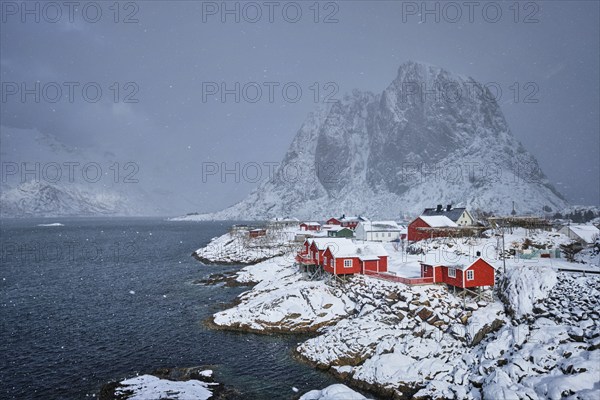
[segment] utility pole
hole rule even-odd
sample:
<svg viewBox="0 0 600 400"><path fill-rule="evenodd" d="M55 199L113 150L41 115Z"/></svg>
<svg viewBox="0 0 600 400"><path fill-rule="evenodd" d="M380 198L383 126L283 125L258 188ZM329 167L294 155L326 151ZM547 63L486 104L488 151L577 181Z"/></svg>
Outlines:
<svg viewBox="0 0 600 400"><path fill-rule="evenodd" d="M507 273L506 272L505 253L505 237L504 228L502 228L502 250L503 268L503 274Z"/></svg>

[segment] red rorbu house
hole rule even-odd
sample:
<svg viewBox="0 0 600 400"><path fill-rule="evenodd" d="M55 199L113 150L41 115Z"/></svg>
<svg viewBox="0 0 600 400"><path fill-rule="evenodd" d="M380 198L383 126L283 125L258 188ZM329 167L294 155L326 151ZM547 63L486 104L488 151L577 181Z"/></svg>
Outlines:
<svg viewBox="0 0 600 400"><path fill-rule="evenodd" d="M432 283L445 283L451 286L465 289L486 286L494 286L495 280L495 267L480 257L473 261L469 260L453 265L445 265L429 263L421 263L421 278L433 278Z"/></svg>
<svg viewBox="0 0 600 400"><path fill-rule="evenodd" d="M441 228L439 232L428 232L425 230L418 228L434 228L457 227L458 225L447 217L445 216L425 216L421 215L411 222L408 227L407 237L409 241L417 241L431 238L447 236L446 235Z"/></svg>
<svg viewBox="0 0 600 400"><path fill-rule="evenodd" d="M325 271L335 275L341 275L363 273L366 271L379 272L387 272L387 265L388 257L387 253L381 244L376 243L362 244L356 244L347 239L341 239L345 241L338 244L328 246L323 255L322 264Z"/></svg>
<svg viewBox="0 0 600 400"><path fill-rule="evenodd" d="M253 229L249 231L249 237L252 238L256 238L264 236L266 236L267 231L265 230L267 229Z"/></svg>
<svg viewBox="0 0 600 400"><path fill-rule="evenodd" d="M344 214L340 220L341 224L342 227L346 227L350 229L354 230L360 222L365 222L369 219L359 216L346 217Z"/></svg>
<svg viewBox="0 0 600 400"><path fill-rule="evenodd" d="M323 255L328 246L336 246L339 244L350 240L343 238L331 238L312 238L306 239L300 252L296 257L296 261L304 265L322 265Z"/></svg>
<svg viewBox="0 0 600 400"><path fill-rule="evenodd" d="M304 222L300 224L300 229L304 231L320 231L321 229L321 225L317 222Z"/></svg>
<svg viewBox="0 0 600 400"><path fill-rule="evenodd" d="M335 218L330 218L330 219L326 221L326 225L341 225L341 221L339 219Z"/></svg>

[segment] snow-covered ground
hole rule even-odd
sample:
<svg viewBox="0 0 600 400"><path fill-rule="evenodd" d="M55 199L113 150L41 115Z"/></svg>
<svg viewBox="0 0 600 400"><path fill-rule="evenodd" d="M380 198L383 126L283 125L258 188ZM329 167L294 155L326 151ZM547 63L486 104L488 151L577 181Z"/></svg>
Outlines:
<svg viewBox="0 0 600 400"><path fill-rule="evenodd" d="M241 329L259 332L312 331L319 335L299 344L296 350L299 356L319 368L327 370L354 386L372 391L382 396L404 395L419 398L520 398L545 399L574 398L600 398L600 275L556 271L563 266L597 268L598 256L587 250L578 255L580 263L568 263L562 259L522 259L517 256L506 260L506 273L502 272L502 260L497 256L502 245L499 237L484 239L436 240L420 243L426 255L407 255L387 244L391 271L404 276L419 276L419 260L425 257L468 257L479 252L497 266L500 277L493 299L486 302L463 301L440 285L412 286L357 275L344 282L308 281L286 256L281 256L241 269L236 279L243 282L259 282L253 289L241 295L239 305L214 315L214 323L223 328ZM533 246L555 248L569 239L555 232L529 232L517 229L504 237L506 250ZM325 391L308 392L305 398L338 398Z"/></svg>
<svg viewBox="0 0 600 400"><path fill-rule="evenodd" d="M500 271L506 263L507 270L520 266L549 268L554 270L565 269L569 270L574 269L584 271L600 271L600 254L594 254L589 248L576 256L579 263L568 262L565 258L542 258L538 257L528 258L526 252L539 248L547 251L558 249L561 244L566 244L572 241L567 236L555 231L537 231L529 232L521 228L516 228L510 233L505 233L504 242L505 251L516 251L516 256L507 258L504 263L501 256L502 250L502 238L498 236L492 236L488 238L454 238L420 241L410 247L423 249L423 254L409 254L391 243L384 244L385 248L389 255L388 262L388 271L397 275L405 277L420 277L420 261L431 264L440 263L458 264L462 262L475 261L478 253ZM528 249L523 249L524 245Z"/></svg>
<svg viewBox="0 0 600 400"><path fill-rule="evenodd" d="M213 238L208 245L195 251L195 256L204 262L210 263L233 264L253 264L271 258L281 256L286 256L288 261L292 262L298 250L302 243L295 241L296 235L302 235L308 233L295 227L275 229L267 229L266 236L254 238L249 238L247 230L242 230L235 232L230 232L218 237ZM311 234L317 237L323 237L328 235L325 231L311 232Z"/></svg>

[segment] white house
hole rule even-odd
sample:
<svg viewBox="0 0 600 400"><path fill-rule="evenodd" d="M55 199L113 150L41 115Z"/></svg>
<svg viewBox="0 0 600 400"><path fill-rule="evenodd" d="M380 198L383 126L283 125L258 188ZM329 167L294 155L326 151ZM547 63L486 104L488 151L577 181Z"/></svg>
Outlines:
<svg viewBox="0 0 600 400"><path fill-rule="evenodd" d="M475 225L475 220L465 207L454 207L450 204L445 207L443 205L439 205L435 208L426 208L420 216L445 216L455 223L459 226L470 226Z"/></svg>
<svg viewBox="0 0 600 400"><path fill-rule="evenodd" d="M394 221L360 221L355 230L355 236L357 240L371 241L390 242L394 240L399 239L403 229Z"/></svg>
<svg viewBox="0 0 600 400"><path fill-rule="evenodd" d="M600 234L600 230L593 225L568 225L561 228L559 232L565 235L574 240L579 242L584 245L588 245L593 244Z"/></svg>

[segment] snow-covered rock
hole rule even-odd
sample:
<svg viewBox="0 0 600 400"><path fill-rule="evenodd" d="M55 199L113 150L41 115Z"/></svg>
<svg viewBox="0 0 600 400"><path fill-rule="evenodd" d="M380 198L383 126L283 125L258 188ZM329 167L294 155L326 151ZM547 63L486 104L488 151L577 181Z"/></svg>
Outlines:
<svg viewBox="0 0 600 400"><path fill-rule="evenodd" d="M327 387L321 390L313 390L308 392L299 398L301 400L363 400L368 398L342 384L335 384Z"/></svg>
<svg viewBox="0 0 600 400"><path fill-rule="evenodd" d="M500 283L499 293L504 300L508 309L515 317L520 318L531 313L536 303L541 300L547 298L549 291L553 288L557 281L557 276L555 271L549 268L541 266L531 266L529 267L517 266L508 270Z"/></svg>
<svg viewBox="0 0 600 400"><path fill-rule="evenodd" d="M142 375L137 377L125 380L120 382L120 386L115 392L116 395L123 396L129 400L167 399L180 400L204 400L212 397L212 393L210 387L217 384L203 382L195 380L183 381L173 381L159 378L152 375Z"/></svg>
<svg viewBox="0 0 600 400"><path fill-rule="evenodd" d="M301 273L282 257L277 257L272 259L244 269L240 272L241 281L248 281L259 282L253 289L240 295L239 304L234 307L215 314L212 321L217 327L260 332L312 332L323 326L329 325L346 316L354 309L354 304L344 292L328 285L321 281L312 281L304 280Z"/></svg>

